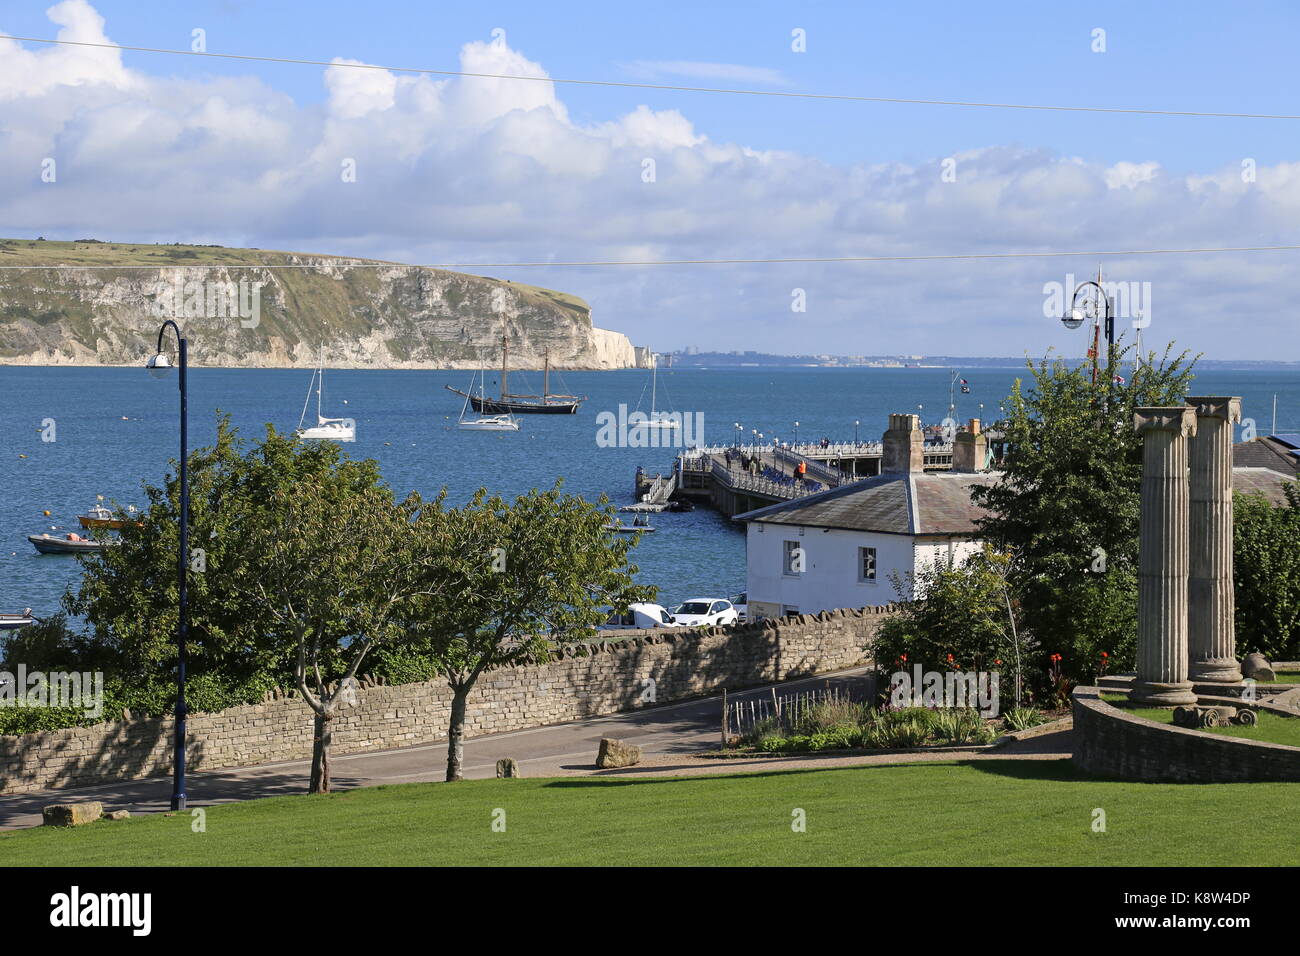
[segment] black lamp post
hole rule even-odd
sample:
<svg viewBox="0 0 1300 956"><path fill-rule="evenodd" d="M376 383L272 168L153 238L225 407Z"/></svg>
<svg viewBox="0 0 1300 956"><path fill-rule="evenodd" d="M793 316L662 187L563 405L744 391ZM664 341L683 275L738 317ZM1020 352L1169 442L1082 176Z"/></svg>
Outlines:
<svg viewBox="0 0 1300 956"><path fill-rule="evenodd" d="M794 428L794 438L793 442L796 447L798 444L798 436L799 422L795 421L793 424Z"/></svg>
<svg viewBox="0 0 1300 956"><path fill-rule="evenodd" d="M1102 275L1100 268L1097 280L1087 280L1078 284L1072 296L1070 307L1062 317L1061 321L1067 329L1078 329L1089 316L1090 309L1078 307L1079 294L1090 288L1095 289L1101 300L1104 322L1104 332L1108 346L1106 367L1109 374L1115 338L1115 329L1112 303L1101 282ZM1099 364L1099 359L1094 348L1094 363ZM1108 395L1112 383L1108 381L1107 388Z"/></svg>
<svg viewBox="0 0 1300 956"><path fill-rule="evenodd" d="M854 444L855 446L859 444L859 430L860 420L854 420Z"/></svg>
<svg viewBox="0 0 1300 956"><path fill-rule="evenodd" d="M163 350L163 339L168 327L174 329L178 342L179 391L180 395L180 520L177 571L179 590L177 696L175 711L175 740L174 783L171 810L184 810L187 802L185 782L186 766L186 722L187 708L185 700L186 648L188 625L187 574L189 559L188 546L189 503L187 437L187 341L176 323L169 319L160 327L156 353L145 363L152 376L162 378L172 366Z"/></svg>

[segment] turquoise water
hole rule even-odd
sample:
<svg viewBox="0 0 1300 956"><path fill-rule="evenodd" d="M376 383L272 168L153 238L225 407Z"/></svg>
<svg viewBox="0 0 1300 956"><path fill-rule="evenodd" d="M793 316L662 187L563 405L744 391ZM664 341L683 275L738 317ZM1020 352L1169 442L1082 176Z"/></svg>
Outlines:
<svg viewBox="0 0 1300 956"><path fill-rule="evenodd" d="M141 481L159 482L177 449L177 392L175 379L154 380L141 368L0 368L0 612L32 607L39 614L56 611L61 593L79 577L77 559L36 554L24 535L76 527L76 516L95 503L96 494L123 504L143 504ZM575 416L522 416L518 434L463 432L454 428L461 401L442 385L466 386L466 372L345 370L327 372L326 414L356 418L358 441L345 447L353 457L374 457L393 489L431 495L445 486L454 500L465 500L479 485L507 495L545 487L564 476L567 489L593 499L604 493L617 505L632 502L634 468L668 472L675 452L667 448L598 447L597 414L648 405L648 372L564 373L567 388L590 397ZM724 445L735 437L734 422L783 440L806 439L852 440L856 418L861 439L879 439L890 411L922 411L926 422L941 420L948 404L950 371L943 369L660 369L658 407L703 413L705 441ZM644 536L635 554L642 582L657 585L666 605L697 596L728 596L744 588L744 537L731 523L703 507L692 513L656 516L657 534ZM290 431L299 423L309 371L196 369L190 372L191 446L209 444L215 435L215 410L225 410L247 436L259 436L266 421ZM1261 435L1270 431L1273 395L1278 394L1279 430L1300 426L1300 372L1209 372L1198 376L1195 392L1243 395L1245 415L1257 418ZM972 394L957 396L957 418L994 417L1021 368L964 370ZM536 391L539 374L510 379L513 391ZM43 420L55 420L56 441L42 442ZM487 392L496 387L489 372Z"/></svg>

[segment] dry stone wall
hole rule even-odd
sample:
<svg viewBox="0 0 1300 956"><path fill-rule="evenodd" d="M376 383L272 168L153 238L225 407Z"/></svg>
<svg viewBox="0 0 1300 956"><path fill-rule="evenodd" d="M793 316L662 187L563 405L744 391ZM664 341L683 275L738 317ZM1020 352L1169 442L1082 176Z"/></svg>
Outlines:
<svg viewBox="0 0 1300 956"><path fill-rule="evenodd" d="M656 703L848 668L868 662L874 634L890 612L883 608L831 611L723 628L620 632L616 640L566 646L551 662L492 670L481 676L467 704L468 737L535 727L650 706L643 698L652 679ZM78 787L170 773L172 721L170 717L111 721L92 726L0 738L0 793L18 793L57 787ZM309 707L295 695L280 695L266 701L188 717L190 769L209 770L310 757L314 722ZM451 693L442 682L383 685L367 683L358 694L358 704L334 720L334 753L339 755L429 743L445 739L451 704Z"/></svg>

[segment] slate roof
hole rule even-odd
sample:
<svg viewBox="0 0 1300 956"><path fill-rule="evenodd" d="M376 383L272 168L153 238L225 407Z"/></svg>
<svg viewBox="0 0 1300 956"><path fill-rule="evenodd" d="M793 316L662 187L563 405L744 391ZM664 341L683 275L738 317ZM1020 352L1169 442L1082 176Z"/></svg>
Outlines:
<svg viewBox="0 0 1300 956"><path fill-rule="evenodd" d="M877 476L816 494L737 515L736 520L769 524L909 535L939 535L976 536L976 520L988 512L970 501L971 488L995 484L999 477L997 472L961 473L942 471L917 474L892 474ZM1289 478L1275 470L1261 467L1233 467L1233 486L1235 491L1262 493L1275 507L1287 504L1283 487Z"/></svg>
<svg viewBox="0 0 1300 956"><path fill-rule="evenodd" d="M1233 490L1244 493L1260 493L1276 507L1288 504L1283 488L1291 479L1275 470L1261 467L1238 467L1233 467Z"/></svg>
<svg viewBox="0 0 1300 956"><path fill-rule="evenodd" d="M1257 438L1252 441L1233 444L1233 459L1234 467L1248 467L1269 468L1293 477L1300 473L1300 457L1297 453L1300 444L1293 444L1291 439L1300 439L1299 435L1282 435Z"/></svg>
<svg viewBox="0 0 1300 956"><path fill-rule="evenodd" d="M974 535L976 519L986 513L970 501L970 488L994 484L997 474L936 472L910 475L902 474L881 475L788 502L783 502L737 516L737 520L776 524L910 535Z"/></svg>

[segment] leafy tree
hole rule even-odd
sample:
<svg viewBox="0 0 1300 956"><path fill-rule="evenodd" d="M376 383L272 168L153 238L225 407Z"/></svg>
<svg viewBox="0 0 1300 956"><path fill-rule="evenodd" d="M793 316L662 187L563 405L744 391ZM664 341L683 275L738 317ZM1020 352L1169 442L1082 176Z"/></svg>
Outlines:
<svg viewBox="0 0 1300 956"><path fill-rule="evenodd" d="M558 644L586 638L605 616L602 606L625 607L630 602L653 599L655 588L633 584L636 567L627 562L632 541L615 539L602 529L612 517L603 500L597 504L561 492L560 481L549 491L524 494L510 503L481 489L465 507L422 517L418 522L422 596L409 605L412 636L438 661L438 670L452 690L446 780L461 780L467 699L477 680L487 669L548 660Z"/></svg>
<svg viewBox="0 0 1300 956"><path fill-rule="evenodd" d="M1236 635L1239 652L1259 651L1271 660L1300 660L1300 546L1300 483L1288 482L1284 487L1288 505L1276 508L1260 494L1238 494L1234 495L1234 574Z"/></svg>
<svg viewBox="0 0 1300 956"><path fill-rule="evenodd" d="M414 598L420 573L411 521L423 505L417 495L397 504L387 488L375 486L357 489L337 470L324 479L277 491L233 528L233 552L240 557L232 573L234 588L268 625L263 640L270 647L291 649L296 687L314 714L314 747L309 793L329 792L332 726L342 707L355 704L356 673L372 647L404 636L404 604Z"/></svg>
<svg viewBox="0 0 1300 956"><path fill-rule="evenodd" d="M293 656L285 646L263 640L274 623L265 607L250 607L232 572L255 559L273 532L256 522L275 519L264 504L302 488L326 482L360 495L381 485L376 462L348 460L333 442L301 443L268 427L265 440L248 450L227 417L220 417L216 445L191 452L189 465L191 570L188 576L190 616L189 673L196 678L217 674L225 682L272 685L293 675ZM103 650L121 679L145 685L172 680L164 671L176 658L179 484L175 461L162 486L145 485L148 506L138 515L119 510L117 516L129 520L120 533L121 545L84 557L85 573L77 592L64 597L66 610L85 617L93 629L93 641Z"/></svg>
<svg viewBox="0 0 1300 956"><path fill-rule="evenodd" d="M990 487L974 489L972 498L992 513L980 522L980 530L997 549L1013 555L1007 579L1020 602L1026 624L1044 651L1061 653L1064 673L1077 680L1091 677L1104 650L1118 665L1133 666L1136 640L1136 582L1142 443L1132 424L1136 407L1183 404L1193 372L1186 352L1171 357L1171 345L1160 358L1150 352L1124 383L1107 386L1127 349L1117 347L1095 384L1087 367L1049 359L1027 365L1032 379L1027 389L1018 379L1007 402L1007 416L1000 424L1008 447L998 482Z"/></svg>
<svg viewBox="0 0 1300 956"><path fill-rule="evenodd" d="M891 582L901 599L897 615L885 622L877 636L874 649L877 662L903 670L919 663L924 670L1011 670L1015 678L1010 686L1002 685L1019 705L1019 689L1023 682L1021 666L1028 649L1016 605L1006 585L1010 557L987 547L963 562L942 561L924 565L918 572L899 577L896 572Z"/></svg>

